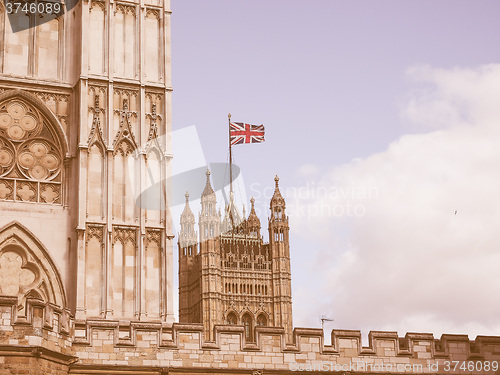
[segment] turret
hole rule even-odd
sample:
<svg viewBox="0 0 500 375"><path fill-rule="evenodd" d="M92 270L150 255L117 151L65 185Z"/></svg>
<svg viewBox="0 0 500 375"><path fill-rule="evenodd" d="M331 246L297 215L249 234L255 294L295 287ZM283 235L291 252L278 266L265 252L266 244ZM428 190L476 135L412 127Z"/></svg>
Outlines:
<svg viewBox="0 0 500 375"><path fill-rule="evenodd" d="M193 282L192 275L196 273L194 269L196 263L194 260L198 254L197 233L194 229L195 223L195 217L189 206L189 192L185 193L186 201L185 206L180 218L180 223L181 227L178 236L179 264L179 320L182 322L194 322L190 313L190 308L192 304L189 291Z"/></svg>
<svg viewBox="0 0 500 375"><path fill-rule="evenodd" d="M221 315L220 290L219 284L221 271L220 268L220 215L216 208L216 195L210 183L210 172L207 168L206 176L207 178L205 187L201 197L201 210L199 215L200 245L200 264L201 270L200 285L201 297L200 322L204 324L205 340L213 340L213 326L218 323Z"/></svg>
<svg viewBox="0 0 500 375"><path fill-rule="evenodd" d="M254 236L260 238L260 234L261 224L259 219L256 214L254 205L255 201L256 200L252 197L250 201L251 203L251 210L249 216L247 220L247 226L249 235Z"/></svg>
<svg viewBox="0 0 500 375"><path fill-rule="evenodd" d="M271 216L269 219L269 240L270 244L281 243L288 243L288 233L289 229L288 222L288 218L285 213L286 206L284 198L283 198L279 189L279 179L277 175L274 180L275 180L275 190L272 198L270 202L270 206ZM289 257L289 253L285 254L280 255Z"/></svg>
<svg viewBox="0 0 500 375"><path fill-rule="evenodd" d="M289 221L286 215L286 206L285 201L279 189L279 179L277 175L275 178L275 190L270 203L269 234L269 245L271 249L271 254L273 266L273 293L275 302L274 315L274 322L276 326L284 327L287 341L291 343L293 326L292 317L291 282L290 257L289 244Z"/></svg>
<svg viewBox="0 0 500 375"><path fill-rule="evenodd" d="M207 178L205 187L201 197L201 210L199 216L200 239L200 243L212 238L217 237L220 233L220 215L216 208L216 195L210 183L210 172L207 168L206 175Z"/></svg>
<svg viewBox="0 0 500 375"><path fill-rule="evenodd" d="M195 218L193 213L190 208L189 203L189 194L187 191L185 195L186 201L185 206L180 218L180 224L181 226L179 234L179 240L178 240L180 248L185 249L185 253L189 252L187 248L191 247L197 243L197 234L195 230Z"/></svg>

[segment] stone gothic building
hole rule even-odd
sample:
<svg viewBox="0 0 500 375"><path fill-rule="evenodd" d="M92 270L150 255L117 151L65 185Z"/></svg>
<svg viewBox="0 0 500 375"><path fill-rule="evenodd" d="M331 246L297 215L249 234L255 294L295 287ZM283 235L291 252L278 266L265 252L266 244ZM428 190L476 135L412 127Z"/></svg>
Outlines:
<svg viewBox="0 0 500 375"><path fill-rule="evenodd" d="M162 0L131 1L83 0L58 17L46 20L47 15L22 12L6 14L10 8L0 4L0 263L0 294L18 296L18 311L23 312L26 297L35 297L68 312L83 324L87 319L154 320L173 323L172 289L167 287L172 281L172 229L166 210L171 147L167 140L171 125L170 28L170 4ZM144 204L141 193L153 186L160 185Z"/></svg>
<svg viewBox="0 0 500 375"><path fill-rule="evenodd" d="M368 346L362 346L360 331L332 330L332 345L325 344L322 329L292 327L288 225L284 202L277 183L269 221L269 244L262 243L260 223L254 212L240 224L237 211L230 208L224 221L217 212L215 197L208 181L204 194L197 238L194 216L186 205L179 245L181 256L181 323L174 322L173 297L173 236L169 208L171 164L171 105L170 0L66 0L75 6L56 17L24 12L9 15L4 1L0 1L0 375L70 375L260 374L284 374L322 364L324 373L346 372L364 374L380 373L380 364L395 366L385 373L423 374L423 370L439 364L439 373L447 374L443 365L451 359L485 364L466 373L490 374L500 360L500 337L480 336L471 342L466 335L443 335L438 341L430 334L411 333L399 338L396 332L370 332Z"/></svg>
<svg viewBox="0 0 500 375"><path fill-rule="evenodd" d="M181 228L178 239L179 257L179 319L181 323L202 323L206 340L214 340L214 326L217 324L244 325L245 338L250 342L255 341L254 326L271 326L284 328L287 340L291 341L293 328L292 319L291 281L289 239L289 226L285 203L278 186L279 177L275 178L275 191L270 203L270 216L268 224L269 243L264 243L261 233L261 223L255 212L253 197L249 216L242 221L232 199L225 209L224 219L216 209L216 196L210 182L210 173L208 170L206 185L201 197L201 210L199 214L198 224L199 232L195 230L195 218L188 201L189 196L186 192L186 204L180 220Z"/></svg>

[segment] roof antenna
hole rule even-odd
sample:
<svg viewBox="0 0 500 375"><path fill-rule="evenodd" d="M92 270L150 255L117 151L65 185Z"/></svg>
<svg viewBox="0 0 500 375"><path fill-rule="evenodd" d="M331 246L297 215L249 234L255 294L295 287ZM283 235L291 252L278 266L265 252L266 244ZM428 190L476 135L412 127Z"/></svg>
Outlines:
<svg viewBox="0 0 500 375"><path fill-rule="evenodd" d="M328 318L324 315L323 314L320 318L322 326L322 330L324 330L324 323L327 322L333 322L334 320L335 319L330 319Z"/></svg>

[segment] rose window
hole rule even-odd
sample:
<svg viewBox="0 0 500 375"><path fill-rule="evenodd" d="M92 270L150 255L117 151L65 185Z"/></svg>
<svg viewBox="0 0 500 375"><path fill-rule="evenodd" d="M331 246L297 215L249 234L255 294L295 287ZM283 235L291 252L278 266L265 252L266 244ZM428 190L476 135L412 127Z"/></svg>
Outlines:
<svg viewBox="0 0 500 375"><path fill-rule="evenodd" d="M61 145L53 128L43 114L33 106L20 99L11 99L0 104L0 200L7 200L42 203L61 203L62 160Z"/></svg>

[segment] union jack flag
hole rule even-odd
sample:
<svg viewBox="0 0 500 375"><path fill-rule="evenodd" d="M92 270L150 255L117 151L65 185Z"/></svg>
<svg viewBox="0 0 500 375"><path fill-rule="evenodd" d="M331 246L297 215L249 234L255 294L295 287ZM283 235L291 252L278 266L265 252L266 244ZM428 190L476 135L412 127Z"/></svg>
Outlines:
<svg viewBox="0 0 500 375"><path fill-rule="evenodd" d="M246 143L259 143L264 141L265 130L263 125L254 125L242 123L230 123L230 133L231 145L241 144Z"/></svg>

